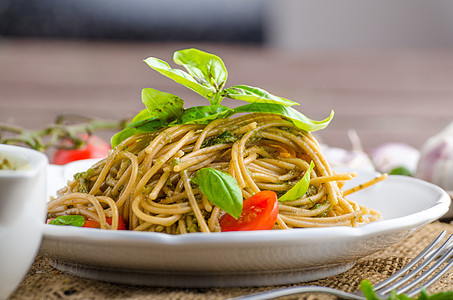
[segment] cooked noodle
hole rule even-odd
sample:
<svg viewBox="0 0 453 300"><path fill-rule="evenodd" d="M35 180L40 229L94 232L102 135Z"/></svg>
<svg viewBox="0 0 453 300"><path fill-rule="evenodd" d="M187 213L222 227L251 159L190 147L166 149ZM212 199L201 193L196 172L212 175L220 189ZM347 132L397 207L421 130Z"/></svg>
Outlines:
<svg viewBox="0 0 453 300"><path fill-rule="evenodd" d="M200 168L209 167L229 173L238 181L244 200L262 190L272 190L281 196L301 179L312 160L315 166L311 173L309 191L299 199L279 203L279 215L273 229L336 226L356 226L377 220L380 216L378 212L349 201L345 196L384 179L385 175L347 191L340 191L344 181L352 179L356 173L335 174L322 154L318 143L312 135L295 127L291 122L272 114L248 114L236 118L216 120L206 125L178 125L155 132L138 134L130 137L113 149L108 157L97 163L85 172L77 174L67 187L59 191L58 197L48 203L48 218L72 214L78 214L97 221L104 229L118 229L118 214L123 217L130 230L153 231L177 234L192 232L220 232L219 219L224 212L205 197L197 186L192 184L190 179ZM113 218L110 226L106 218Z"/></svg>

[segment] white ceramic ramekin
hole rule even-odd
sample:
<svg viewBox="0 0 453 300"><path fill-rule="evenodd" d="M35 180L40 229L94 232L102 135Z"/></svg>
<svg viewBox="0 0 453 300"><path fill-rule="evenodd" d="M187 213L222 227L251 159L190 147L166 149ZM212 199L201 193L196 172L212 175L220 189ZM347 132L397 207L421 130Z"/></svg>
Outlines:
<svg viewBox="0 0 453 300"><path fill-rule="evenodd" d="M17 170L0 170L0 299L6 299L23 279L37 255L42 239L42 231L45 218L45 209L47 193L46 188L46 176L48 160L44 154L37 151L23 147L0 144L0 158L5 158L19 166Z"/></svg>

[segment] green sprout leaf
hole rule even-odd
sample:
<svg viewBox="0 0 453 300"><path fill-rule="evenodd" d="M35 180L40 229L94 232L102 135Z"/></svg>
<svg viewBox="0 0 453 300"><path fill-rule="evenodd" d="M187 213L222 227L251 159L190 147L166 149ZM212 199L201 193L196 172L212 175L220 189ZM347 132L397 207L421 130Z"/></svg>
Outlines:
<svg viewBox="0 0 453 300"><path fill-rule="evenodd" d="M196 172L196 174L191 181L198 185L203 194L214 204L218 206L227 213L237 219L239 218L242 212L243 199L240 187L235 178L227 173L211 168L202 168Z"/></svg>

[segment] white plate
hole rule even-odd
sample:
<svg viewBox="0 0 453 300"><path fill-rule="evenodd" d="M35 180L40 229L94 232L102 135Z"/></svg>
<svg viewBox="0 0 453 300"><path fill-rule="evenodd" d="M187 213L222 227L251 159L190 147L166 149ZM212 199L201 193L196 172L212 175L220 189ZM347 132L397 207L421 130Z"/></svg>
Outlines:
<svg viewBox="0 0 453 300"><path fill-rule="evenodd" d="M48 257L55 268L83 277L113 282L157 286L190 287L252 286L286 284L314 280L341 273L352 267L357 259L383 249L403 239L424 225L442 216L449 208L450 198L446 192L434 185L414 178L399 176L391 176L386 180L372 187L349 196L351 200L380 211L383 216L382 220L356 228L342 227L244 232L196 233L175 236L160 233L115 231L48 225L44 225L44 235L40 254ZM49 190L53 194L74 171L86 169L88 161L61 167L51 166L49 170ZM359 176L347 185L352 186L373 177L373 172L359 172Z"/></svg>

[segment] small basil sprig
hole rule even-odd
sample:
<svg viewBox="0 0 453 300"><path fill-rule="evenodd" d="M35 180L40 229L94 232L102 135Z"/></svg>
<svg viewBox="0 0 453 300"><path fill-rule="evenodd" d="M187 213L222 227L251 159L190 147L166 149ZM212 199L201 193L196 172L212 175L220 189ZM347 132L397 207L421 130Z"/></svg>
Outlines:
<svg viewBox="0 0 453 300"><path fill-rule="evenodd" d="M49 224L56 225L69 225L78 227L82 227L85 224L86 220L83 216L79 215L66 215L62 216L59 216L49 222Z"/></svg>
<svg viewBox="0 0 453 300"><path fill-rule="evenodd" d="M315 131L325 128L330 122L333 117L333 110L328 118L321 121L315 121L308 118L296 110L290 107L299 103L272 94L260 88L244 85L240 85L224 88L227 78L227 70L222 60L215 55L193 48L174 52L173 59L175 63L184 67L187 71L171 68L169 64L155 57L150 57L144 60L151 68L201 95L209 100L211 105L191 107L187 109L183 109L183 100L177 96L153 89L143 89L142 94L142 101L147 107L134 117L131 123L112 137L111 142L113 148L126 138L138 133L155 131L165 127L180 124L206 124L216 119L229 117L235 114L252 112L277 114L287 118L293 122L297 128L307 131ZM233 109L219 104L225 97L250 103Z"/></svg>
<svg viewBox="0 0 453 300"><path fill-rule="evenodd" d="M314 163L312 160L309 167L305 172L305 173L300 181L296 183L293 187L280 197L277 199L281 202L299 199L300 198L306 193L309 187L310 179L310 174L314 167Z"/></svg>
<svg viewBox="0 0 453 300"><path fill-rule="evenodd" d="M287 118L292 121L296 127L305 131L313 132L327 127L334 115L332 110L329 117L321 121L316 121L312 120L296 110L290 107L286 107L282 105L270 103L253 103L234 108L234 109L219 105L203 106L197 106L184 110L180 119L176 119L170 124L206 124L216 119L229 117L235 114L242 113L270 113L279 115ZM131 135L143 132L151 132L166 127L169 123L162 120L156 117L151 117L147 119L141 120L140 116L148 114L141 111L133 120L133 122L122 131L114 135L111 141L113 147Z"/></svg>
<svg viewBox="0 0 453 300"><path fill-rule="evenodd" d="M240 217L242 211L243 201L241 190L236 179L227 173L211 168L202 168L196 172L196 175L190 180L196 184L197 184L203 194L214 204L218 206L233 217L237 219Z"/></svg>

